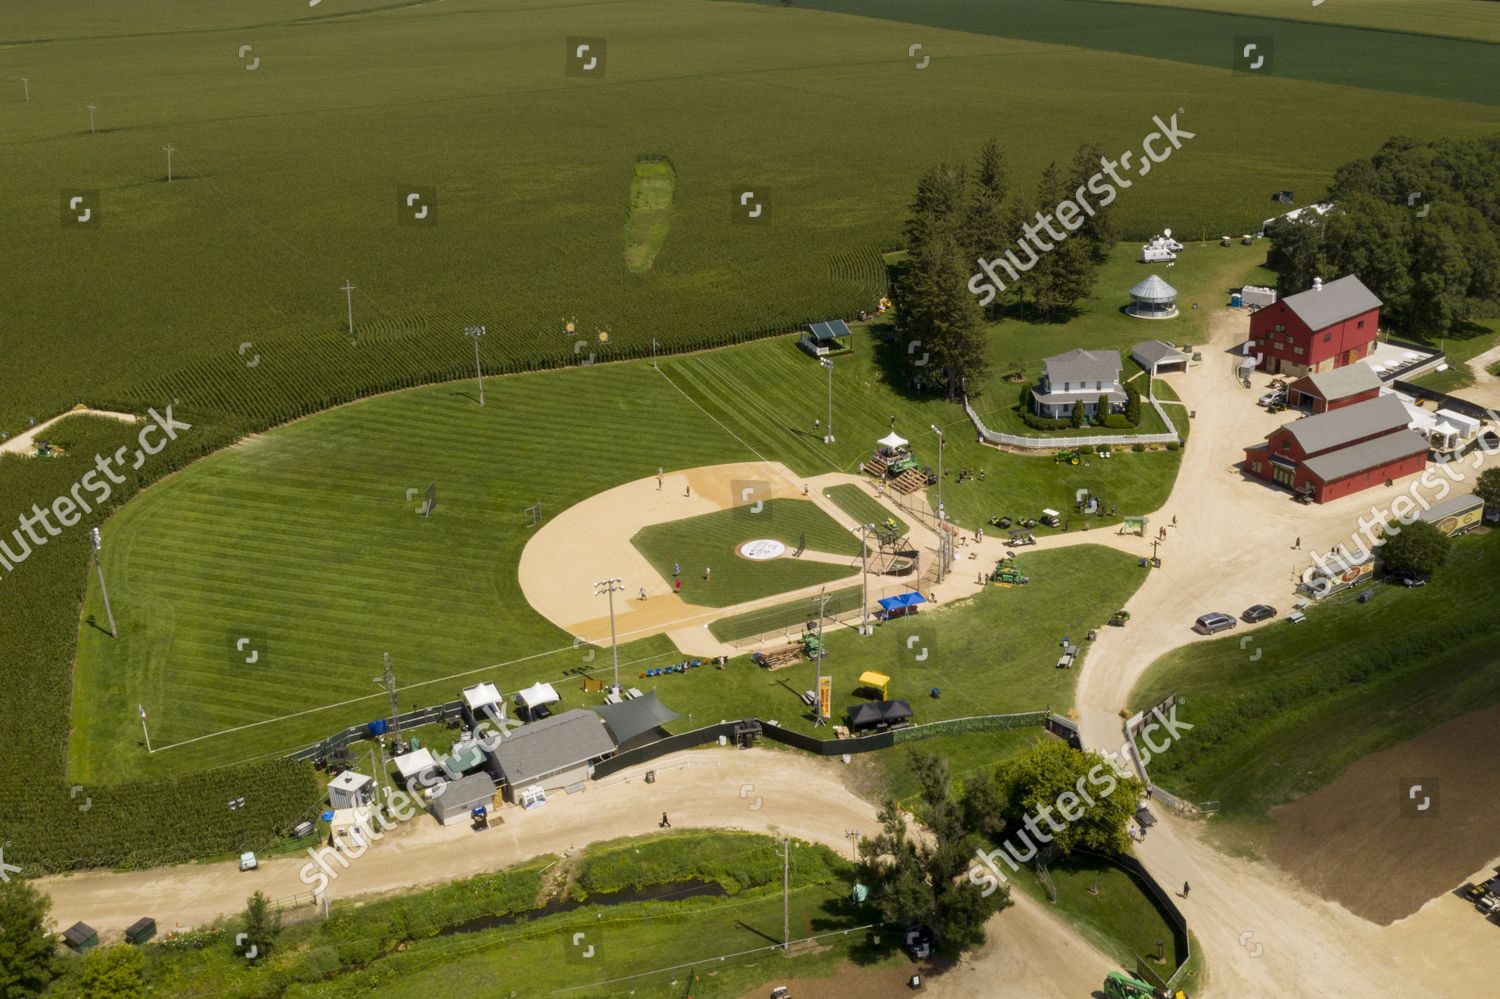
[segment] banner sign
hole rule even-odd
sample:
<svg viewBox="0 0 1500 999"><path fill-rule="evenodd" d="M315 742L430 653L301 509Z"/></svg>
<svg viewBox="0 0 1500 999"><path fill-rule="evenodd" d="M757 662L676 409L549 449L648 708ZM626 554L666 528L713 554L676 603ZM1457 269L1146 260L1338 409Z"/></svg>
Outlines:
<svg viewBox="0 0 1500 999"><path fill-rule="evenodd" d="M820 717L825 720L831 718L832 682L832 677L826 675L819 678L818 700Z"/></svg>

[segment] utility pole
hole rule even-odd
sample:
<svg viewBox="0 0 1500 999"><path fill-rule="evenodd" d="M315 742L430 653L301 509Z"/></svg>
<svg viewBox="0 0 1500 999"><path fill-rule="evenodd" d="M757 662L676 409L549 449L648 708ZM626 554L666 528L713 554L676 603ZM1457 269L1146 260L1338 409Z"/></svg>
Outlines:
<svg viewBox="0 0 1500 999"><path fill-rule="evenodd" d="M172 182L172 155L174 148L170 143L163 147L167 155L167 181Z"/></svg>
<svg viewBox="0 0 1500 999"><path fill-rule="evenodd" d="M833 374L834 364L831 359L825 357L819 359L821 365L827 370L827 416L826 433L824 439L824 444L832 444L835 440L833 432Z"/></svg>
<svg viewBox="0 0 1500 999"><path fill-rule="evenodd" d="M931 428L938 438L938 504L937 508L938 518L941 523L945 516L945 510L942 497L943 483L943 463L945 444L945 437L943 431L934 423Z"/></svg>
<svg viewBox="0 0 1500 999"><path fill-rule="evenodd" d="M25 102L29 102L29 78L22 78L25 98L24 96Z"/></svg>
<svg viewBox="0 0 1500 999"><path fill-rule="evenodd" d="M613 593L624 590L622 578L613 578L597 582L595 586L595 596L606 594L608 599L611 634L611 650L613 665L613 685L612 690L618 697L620 690L615 619L613 604Z"/></svg>
<svg viewBox="0 0 1500 999"><path fill-rule="evenodd" d="M382 680L377 680L378 683L383 683L389 696L391 719L391 729L395 740L399 742L400 738L400 726L398 716L399 712L396 683L390 654L386 651L383 655L384 675Z"/></svg>
<svg viewBox="0 0 1500 999"><path fill-rule="evenodd" d="M346 283L342 290L346 291L346 301L348 312L348 332L352 337L354 334L354 330L352 316L352 291L354 287L346 278Z"/></svg>
<svg viewBox="0 0 1500 999"><path fill-rule="evenodd" d="M783 951L789 950L789 838L784 838L783 843Z"/></svg>
<svg viewBox="0 0 1500 999"><path fill-rule="evenodd" d="M482 375L482 370L480 362L479 347L480 338L487 334L486 327L482 325L465 326L464 335L473 340L476 364L476 379L478 383L479 397L479 405L484 406L484 397Z"/></svg>
<svg viewBox="0 0 1500 999"><path fill-rule="evenodd" d="M110 608L100 554L102 541L99 529L95 527L90 530L90 538L103 600L112 638L117 637L116 625ZM144 722L144 711L142 717Z"/></svg>
<svg viewBox="0 0 1500 999"><path fill-rule="evenodd" d="M95 105L91 104L86 106L89 112L90 130L90 134L95 134L95 124L94 113L96 109Z"/></svg>
<svg viewBox="0 0 1500 999"><path fill-rule="evenodd" d="M658 343L657 339L653 337L651 342L652 358L652 366L654 370L659 370L657 362L657 353Z"/></svg>

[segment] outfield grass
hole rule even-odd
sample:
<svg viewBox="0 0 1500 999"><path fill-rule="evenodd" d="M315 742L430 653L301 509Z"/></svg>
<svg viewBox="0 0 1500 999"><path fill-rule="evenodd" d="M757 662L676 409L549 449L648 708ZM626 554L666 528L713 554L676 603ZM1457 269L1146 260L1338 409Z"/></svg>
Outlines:
<svg viewBox="0 0 1500 999"><path fill-rule="evenodd" d="M1485 588L1500 567L1500 530L1458 540L1448 563L1421 589L1379 586L1368 605L1346 600L1309 608L1307 621L1293 628L1282 620L1252 632L1253 649L1242 649L1238 637L1190 645L1167 655L1145 674L1130 699L1138 707L1174 691L1187 700L1179 714L1195 728L1150 765L1153 779L1191 801L1219 800L1223 818L1263 830L1270 807L1302 796L1333 780L1353 761L1421 734L1439 723L1500 701L1500 631Z"/></svg>
<svg viewBox="0 0 1500 999"><path fill-rule="evenodd" d="M772 499L754 505L764 507L757 512L751 504L647 527L630 540L665 581L672 585L680 574L680 595L690 604L712 607L728 606L825 582L846 579L859 570L859 540L811 502L803 499ZM786 556L764 561L752 561L737 554L738 545L754 539L779 540L787 546ZM838 564L791 556L804 536L808 552L845 556Z"/></svg>
<svg viewBox="0 0 1500 999"><path fill-rule="evenodd" d="M894 531L900 535L906 535L909 529L905 521L898 517L894 517L886 507L880 503L863 487L851 484L844 484L830 487L824 490L824 494L845 512L862 524L874 524L884 529L888 521L894 521Z"/></svg>
<svg viewBox="0 0 1500 999"><path fill-rule="evenodd" d="M497 7L479 0L397 5L363 1L263 16L176 0L58 4L27 0L0 11L0 40L46 40L8 48L9 76L31 79L31 102L13 89L0 104L15 231L0 249L0 265L28 279L14 283L0 347L25 374L0 398L0 428L11 430L83 398L155 405L172 398L283 419L321 406L335 381L352 391L457 373L467 361L464 325L486 323L485 365L572 359L563 321L609 331L616 351L782 327L868 307L883 290L883 274L849 262L895 246L917 176L938 161L971 160L981 135L1000 134L1018 188L1033 189L1042 168L1088 141L1123 151L1192 95L1183 122L1199 136L1117 202L1132 237L1170 225L1187 234L1243 231L1271 212L1270 191L1320 192L1337 164L1371 152L1397 127L1419 138L1487 133L1500 119L1494 108L1450 99L1471 94L1471 44L1356 31L1362 38L1294 34L1337 29L1225 18L1100 4L968 3L841 3L860 16L753 4L647 0L588 6ZM648 153L669 155L678 175L669 233L647 274L631 273L622 247L632 165ZM1226 72L1227 37L1278 24L1278 76L1260 80ZM565 76L564 37L581 32L609 40L607 75L596 81ZM101 227L76 232L58 222L62 187L101 192ZM435 228L397 224L401 185L437 189ZM746 184L765 192L771 209L764 226L730 222L731 189ZM922 35L935 64L918 74L906 54L915 29L879 14L928 19ZM1243 121L1276 121L1276 148L1246 147ZM344 333L344 281L353 283L356 347ZM1312 52L1320 82L1295 79L1299 52ZM902 122L902 142L879 143L880 122ZM163 183L167 143L176 147L174 182ZM262 61L255 73L235 53L246 43ZM86 104L97 103L98 134L88 134Z"/></svg>

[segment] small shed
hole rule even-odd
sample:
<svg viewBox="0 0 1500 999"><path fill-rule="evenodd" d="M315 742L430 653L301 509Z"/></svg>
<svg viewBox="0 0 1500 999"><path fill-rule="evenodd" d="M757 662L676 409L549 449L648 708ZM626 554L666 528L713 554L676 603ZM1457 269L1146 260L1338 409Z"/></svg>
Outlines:
<svg viewBox="0 0 1500 999"><path fill-rule="evenodd" d="M1154 376L1165 371L1185 371L1190 359L1188 355L1178 350L1171 344L1158 339L1152 339L1135 344L1131 350L1131 356L1140 366Z"/></svg>
<svg viewBox="0 0 1500 999"><path fill-rule="evenodd" d="M99 942L97 931L88 925L80 921L63 932L62 937L65 944L73 951L80 954L87 952L97 946Z"/></svg>
<svg viewBox="0 0 1500 999"><path fill-rule="evenodd" d="M829 354L840 352L849 348L853 336L844 321L836 319L831 321L807 324L798 345L810 355L820 358Z"/></svg>
<svg viewBox="0 0 1500 999"><path fill-rule="evenodd" d="M330 835L334 844L343 848L357 848L362 849L371 842L372 818L372 809L367 806L335 809L330 824Z"/></svg>
<svg viewBox="0 0 1500 999"><path fill-rule="evenodd" d="M157 928L156 920L149 917L143 917L126 929L124 937L126 942L133 945L143 944L155 936Z"/></svg>
<svg viewBox="0 0 1500 999"><path fill-rule="evenodd" d="M328 784L328 793L330 805L336 810L356 807L367 804L372 800L374 792L373 781L371 777L352 771L343 771Z"/></svg>
<svg viewBox="0 0 1500 999"><path fill-rule="evenodd" d="M441 824L447 825L468 820L473 808L479 806L493 808L496 787L493 780L486 772L478 772L438 786L432 795L429 804L430 811Z"/></svg>
<svg viewBox="0 0 1500 999"><path fill-rule="evenodd" d="M1127 314L1137 318L1148 319L1167 319L1176 317L1178 313L1176 302L1177 291L1161 278L1153 273L1131 288L1129 292L1132 302L1125 310Z"/></svg>

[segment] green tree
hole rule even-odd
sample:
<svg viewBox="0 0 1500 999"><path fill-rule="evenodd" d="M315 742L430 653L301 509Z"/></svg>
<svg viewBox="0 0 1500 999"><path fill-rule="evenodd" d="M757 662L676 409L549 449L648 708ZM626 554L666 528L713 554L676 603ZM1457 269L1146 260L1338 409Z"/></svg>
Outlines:
<svg viewBox="0 0 1500 999"><path fill-rule="evenodd" d="M1102 852L1123 853L1130 849L1128 825L1145 790L1138 778L1121 775L1111 762L1096 753L1083 753L1058 740L1041 741L985 778L970 780L965 793L965 814L993 839L1021 833L1028 820L1066 854L1079 846ZM1036 836L1026 829L1036 846Z"/></svg>
<svg viewBox="0 0 1500 999"><path fill-rule="evenodd" d="M1281 297L1307 290L1315 277L1321 276L1325 266L1323 254L1323 228L1313 213L1307 213L1295 220L1283 219L1273 224L1268 231L1271 242L1267 255L1267 265L1278 274L1277 289Z"/></svg>
<svg viewBox="0 0 1500 999"><path fill-rule="evenodd" d="M1500 508L1500 468L1490 468L1482 472L1477 478L1474 495L1491 507Z"/></svg>
<svg viewBox="0 0 1500 999"><path fill-rule="evenodd" d="M1410 244L1414 213L1404 206L1398 207L1369 194L1355 194L1340 203L1323 219L1322 252L1329 264L1330 273L1322 275L1327 279L1335 275L1354 274L1382 300L1388 315L1401 315L1409 310L1412 290L1413 261L1410 256Z"/></svg>
<svg viewBox="0 0 1500 999"><path fill-rule="evenodd" d="M1140 392L1132 384L1128 384L1123 387L1127 396L1124 414L1126 420L1133 426L1138 426L1142 416L1142 401Z"/></svg>
<svg viewBox="0 0 1500 999"><path fill-rule="evenodd" d="M1381 562L1389 574L1427 576L1445 563L1451 543L1450 539L1434 525L1426 521L1418 520L1397 529L1393 528L1384 533L1384 542L1380 547Z"/></svg>
<svg viewBox="0 0 1500 999"><path fill-rule="evenodd" d="M976 299L967 289L969 274L962 252L951 235L940 233L921 244L910 257L903 297L907 329L914 340L922 343L929 362L921 370L945 383L949 400L956 402L967 381L978 381L989 370L980 308Z"/></svg>
<svg viewBox="0 0 1500 999"><path fill-rule="evenodd" d="M47 924L52 901L26 881L15 880L0 884L0 998L11 999L38 995L61 972L60 963L55 954L55 940Z"/></svg>
<svg viewBox="0 0 1500 999"><path fill-rule="evenodd" d="M1085 406L1081 398L1076 400L1073 406L1070 418L1071 426L1075 428L1081 428L1085 422L1086 416Z"/></svg>
<svg viewBox="0 0 1500 999"><path fill-rule="evenodd" d="M1102 425L1111 412L1109 398L1107 394L1101 394L1098 398L1096 405L1096 423Z"/></svg>
<svg viewBox="0 0 1500 999"><path fill-rule="evenodd" d="M1080 240L1054 217L1050 226L1038 225L1033 227L1043 246L1039 260L1031 273L1033 296L1044 321L1052 321L1061 310L1071 309L1077 301L1087 295L1093 284L1097 265L1091 256L1086 240ZM1050 213L1062 202L1069 199L1068 183L1055 161L1044 170L1038 188L1037 200Z"/></svg>
<svg viewBox="0 0 1500 999"><path fill-rule="evenodd" d="M913 751L909 762L919 787L920 819L931 832L930 843L912 836L895 801L886 800L879 813L881 832L860 842L860 878L872 888L872 896L884 920L899 927L921 924L930 925L942 940L962 950L985 942L984 925L990 915L1012 904L1006 886L987 897L967 877L979 840L965 828L963 806L953 798L947 763L935 754Z"/></svg>
<svg viewBox="0 0 1500 999"><path fill-rule="evenodd" d="M90 951L84 958L80 987L82 999L143 999L146 994L144 974L145 963L142 952L135 947L119 944Z"/></svg>
<svg viewBox="0 0 1500 999"><path fill-rule="evenodd" d="M1100 172L1102 159L1106 156L1105 148L1097 143L1080 146L1072 162L1069 182L1071 193L1069 197L1077 203L1081 199L1093 209L1092 213L1085 212L1084 221L1073 237L1084 241L1094 264L1103 264L1122 237L1122 228L1115 214L1113 204L1106 206L1100 205L1100 199L1087 190L1090 178Z"/></svg>
<svg viewBox="0 0 1500 999"><path fill-rule="evenodd" d="M269 901L263 892L257 891L248 899L243 918L245 939L244 949L247 954L253 946L256 954L255 961L262 960L270 950L282 927L280 913L272 910Z"/></svg>

